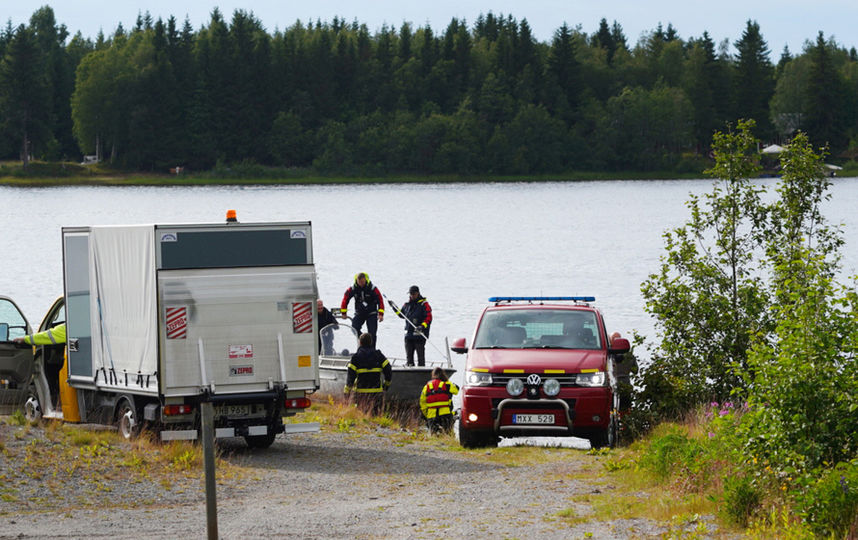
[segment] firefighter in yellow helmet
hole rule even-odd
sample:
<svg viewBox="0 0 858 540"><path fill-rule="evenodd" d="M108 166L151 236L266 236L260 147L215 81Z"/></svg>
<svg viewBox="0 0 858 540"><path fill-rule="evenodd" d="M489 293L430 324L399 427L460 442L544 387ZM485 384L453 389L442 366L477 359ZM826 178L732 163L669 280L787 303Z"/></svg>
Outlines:
<svg viewBox="0 0 858 540"><path fill-rule="evenodd" d="M419 404L422 412L427 421L427 425L431 433L446 432L452 428L454 417L453 411L452 396L458 393L459 389L455 384L449 381L443 369L435 366L431 375L432 379L423 387L419 400Z"/></svg>
<svg viewBox="0 0 858 540"><path fill-rule="evenodd" d="M16 338L13 341L17 343L24 343L30 345L65 345L66 339L66 325L63 323L47 330L34 334Z"/></svg>

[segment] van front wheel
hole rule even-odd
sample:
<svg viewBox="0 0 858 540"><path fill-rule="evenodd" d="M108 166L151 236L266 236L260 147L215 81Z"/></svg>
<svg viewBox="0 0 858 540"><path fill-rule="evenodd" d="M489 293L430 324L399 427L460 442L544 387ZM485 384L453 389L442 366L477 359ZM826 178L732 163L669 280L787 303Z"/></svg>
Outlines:
<svg viewBox="0 0 858 540"><path fill-rule="evenodd" d="M28 392L24 407L24 415L28 422L33 422L38 421L42 416L42 411L37 392L35 386L31 385Z"/></svg>

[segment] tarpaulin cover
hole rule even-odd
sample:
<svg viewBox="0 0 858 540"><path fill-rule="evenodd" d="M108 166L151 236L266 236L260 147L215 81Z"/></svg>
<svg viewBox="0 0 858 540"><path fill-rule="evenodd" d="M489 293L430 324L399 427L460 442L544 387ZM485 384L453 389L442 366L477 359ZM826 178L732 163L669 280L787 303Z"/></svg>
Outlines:
<svg viewBox="0 0 858 540"><path fill-rule="evenodd" d="M90 234L90 300L93 370L110 369L121 379L119 384L125 386L124 373L136 379L138 372L151 376L157 369L157 345L158 341L157 302L155 275L155 247L153 229L151 225L92 227ZM152 390L157 388L155 377L149 377ZM98 378L98 382L101 386L104 379Z"/></svg>

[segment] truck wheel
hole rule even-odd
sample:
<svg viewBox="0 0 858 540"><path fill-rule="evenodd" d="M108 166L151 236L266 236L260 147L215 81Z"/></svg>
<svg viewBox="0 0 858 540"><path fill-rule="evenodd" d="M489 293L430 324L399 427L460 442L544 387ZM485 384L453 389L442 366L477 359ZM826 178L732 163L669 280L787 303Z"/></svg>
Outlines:
<svg viewBox="0 0 858 540"><path fill-rule="evenodd" d="M489 446L495 446L497 443L497 437L491 432L483 432L466 429L459 422L459 441L463 448L477 448Z"/></svg>
<svg viewBox="0 0 858 540"><path fill-rule="evenodd" d="M262 449L270 447L273 443L276 435L275 433L269 433L265 435L251 436L245 436L244 438L249 448L258 449Z"/></svg>
<svg viewBox="0 0 858 540"><path fill-rule="evenodd" d="M27 421L32 422L38 421L42 416L42 412L37 391L35 386L31 385L28 391L27 398L24 405L24 415Z"/></svg>
<svg viewBox="0 0 858 540"><path fill-rule="evenodd" d="M116 410L116 414L115 418L117 427L120 434L125 440L130 440L136 437L140 432L142 428L142 423L136 410L132 402L127 398L122 398Z"/></svg>

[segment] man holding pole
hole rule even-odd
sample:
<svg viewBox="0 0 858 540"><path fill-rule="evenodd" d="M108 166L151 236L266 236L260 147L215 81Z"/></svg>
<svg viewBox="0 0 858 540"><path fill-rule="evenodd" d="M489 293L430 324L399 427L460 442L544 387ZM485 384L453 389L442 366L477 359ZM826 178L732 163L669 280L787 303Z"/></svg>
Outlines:
<svg viewBox="0 0 858 540"><path fill-rule="evenodd" d="M396 314L406 319L405 332L406 365L414 366L414 354L417 353L417 366L425 366L425 346L432 321L432 309L426 299L420 293L419 286L413 285L409 288L409 299Z"/></svg>

